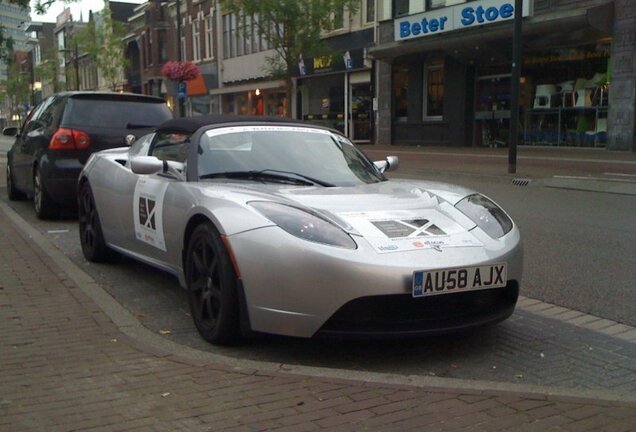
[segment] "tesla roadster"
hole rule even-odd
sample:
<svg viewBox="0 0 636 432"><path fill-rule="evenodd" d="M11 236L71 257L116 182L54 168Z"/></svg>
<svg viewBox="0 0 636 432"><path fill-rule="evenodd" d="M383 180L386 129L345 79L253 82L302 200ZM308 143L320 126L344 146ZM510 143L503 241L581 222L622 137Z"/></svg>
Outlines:
<svg viewBox="0 0 636 432"><path fill-rule="evenodd" d="M193 320L201 336L212 343L229 343L253 332L305 337L399 337L449 332L502 321L512 314L518 297L522 271L522 248L519 230L508 215L488 197L461 187L437 182L389 179L383 174L398 167L397 156L373 162L337 131L290 120L258 117L205 116L170 120L128 147L93 153L79 178L79 230L83 253L88 261L106 261L120 253L175 275L187 292Z"/></svg>

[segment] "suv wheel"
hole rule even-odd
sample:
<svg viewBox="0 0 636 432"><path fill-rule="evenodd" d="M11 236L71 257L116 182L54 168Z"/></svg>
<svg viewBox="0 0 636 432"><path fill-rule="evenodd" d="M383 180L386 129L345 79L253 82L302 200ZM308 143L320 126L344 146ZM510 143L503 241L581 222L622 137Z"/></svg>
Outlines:
<svg viewBox="0 0 636 432"><path fill-rule="evenodd" d="M22 200L26 198L25 194L17 189L14 184L13 177L10 166L10 164L7 164L6 172L6 176L7 192L9 200L13 201Z"/></svg>
<svg viewBox="0 0 636 432"><path fill-rule="evenodd" d="M39 219L48 219L57 215L57 206L55 203L46 191L42 183L42 179L39 171L36 167L33 178L34 200L34 207L36 215Z"/></svg>

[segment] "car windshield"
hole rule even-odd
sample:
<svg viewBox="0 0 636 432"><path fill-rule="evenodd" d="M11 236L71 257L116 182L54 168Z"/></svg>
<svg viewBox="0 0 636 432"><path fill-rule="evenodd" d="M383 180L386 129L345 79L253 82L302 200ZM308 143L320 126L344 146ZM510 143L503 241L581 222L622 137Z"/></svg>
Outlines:
<svg viewBox="0 0 636 432"><path fill-rule="evenodd" d="M280 126L265 126L241 126L212 129L202 135L199 146L198 171L200 179L211 178L227 178L256 181L280 181L283 176L296 180L296 184L331 186L351 186L364 183L375 183L386 179L365 156L346 138L325 130L306 127Z"/></svg>

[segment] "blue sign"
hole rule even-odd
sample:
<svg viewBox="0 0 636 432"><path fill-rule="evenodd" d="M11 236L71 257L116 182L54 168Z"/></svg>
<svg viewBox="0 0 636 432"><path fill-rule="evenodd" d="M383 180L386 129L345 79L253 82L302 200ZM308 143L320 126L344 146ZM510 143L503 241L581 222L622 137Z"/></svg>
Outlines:
<svg viewBox="0 0 636 432"><path fill-rule="evenodd" d="M473 27L514 19L514 0L479 0L419 14L408 16L394 21L394 36L396 41L404 40ZM530 5L530 0L523 0L522 16L531 16Z"/></svg>
<svg viewBox="0 0 636 432"><path fill-rule="evenodd" d="M186 97L187 91L187 87L185 82L179 82L178 84L177 97L180 99L185 99Z"/></svg>

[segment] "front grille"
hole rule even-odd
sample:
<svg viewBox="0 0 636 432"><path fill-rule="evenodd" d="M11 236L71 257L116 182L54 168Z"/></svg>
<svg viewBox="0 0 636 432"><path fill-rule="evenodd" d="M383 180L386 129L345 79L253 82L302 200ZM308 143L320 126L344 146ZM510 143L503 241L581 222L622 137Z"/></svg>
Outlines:
<svg viewBox="0 0 636 432"><path fill-rule="evenodd" d="M509 281L506 287L500 288L415 298L409 294L372 296L355 299L342 306L323 326L318 333L325 334L357 335L364 336L402 334L431 334L452 331L500 321L506 318L513 312L519 293L519 287L517 281Z"/></svg>

